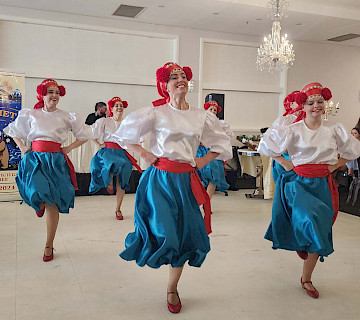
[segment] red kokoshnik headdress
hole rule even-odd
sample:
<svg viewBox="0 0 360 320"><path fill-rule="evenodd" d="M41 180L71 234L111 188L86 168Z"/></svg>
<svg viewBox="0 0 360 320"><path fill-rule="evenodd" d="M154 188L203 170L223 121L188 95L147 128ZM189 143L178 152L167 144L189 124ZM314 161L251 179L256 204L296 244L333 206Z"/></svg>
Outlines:
<svg viewBox="0 0 360 320"><path fill-rule="evenodd" d="M37 94L38 92L37 98L39 102L35 104L34 109L39 109L44 107L43 97L47 95L47 88L53 86L59 87L58 88L60 92L60 96L64 96L66 93L65 87L63 86L59 86L57 82L55 80L51 79L45 79L41 84L37 86Z"/></svg>
<svg viewBox="0 0 360 320"><path fill-rule="evenodd" d="M294 113L294 112L291 105L294 101L295 103L295 99L296 95L301 91L296 90L298 91L293 91L293 92L286 96L283 102L284 107L285 109L285 113L282 115L285 116Z"/></svg>
<svg viewBox="0 0 360 320"><path fill-rule="evenodd" d="M178 64L171 62L167 62L163 67L159 68L156 72L156 76L157 88L159 95L163 97L163 98L152 102L155 107L158 106L162 105L169 102L170 98L168 93L166 89L166 84L169 80L171 74L176 71L180 71L179 70L184 72L188 81L192 79L193 74L191 68L185 66L181 68Z"/></svg>
<svg viewBox="0 0 360 320"><path fill-rule="evenodd" d="M295 100L299 107L293 110L293 112L295 112L299 110L302 110L298 116L294 123L304 119L306 117L306 113L305 112L302 108L303 104L307 101L308 98L313 97L323 97L325 101L331 100L332 94L329 88L324 87L319 83L314 82L307 85L296 95Z"/></svg>
<svg viewBox="0 0 360 320"><path fill-rule="evenodd" d="M213 101L206 102L204 105L204 109L207 110L211 107L209 106L215 106L217 109L217 113L221 112L222 109L221 106L218 105L216 101L212 100Z"/></svg>
<svg viewBox="0 0 360 320"><path fill-rule="evenodd" d="M112 117L113 117L113 115L112 110L116 102L118 102L118 101L122 103L124 108L127 108L128 106L128 102L126 101L121 100L121 98L117 97L113 97L112 99L108 101L109 112L109 116Z"/></svg>

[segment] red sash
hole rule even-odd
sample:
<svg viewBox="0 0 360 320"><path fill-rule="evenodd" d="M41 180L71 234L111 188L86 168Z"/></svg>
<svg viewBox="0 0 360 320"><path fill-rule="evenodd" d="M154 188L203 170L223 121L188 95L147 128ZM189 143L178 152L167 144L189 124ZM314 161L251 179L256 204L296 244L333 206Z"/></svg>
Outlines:
<svg viewBox="0 0 360 320"><path fill-rule="evenodd" d="M157 162L153 166L161 170L174 173L185 173L190 172L191 182L191 188L194 195L197 201L198 205L204 205L204 211L205 213L204 218L205 228L208 235L212 232L211 227L211 208L210 199L197 173L196 172L194 167L187 163L183 163L172 161L166 158L159 158Z"/></svg>
<svg viewBox="0 0 360 320"><path fill-rule="evenodd" d="M133 166L141 173L143 172L143 171L137 163L137 160L130 155L126 150L124 150L126 154L127 157ZM123 149L121 146L116 143L112 142L105 142L106 148L115 149Z"/></svg>
<svg viewBox="0 0 360 320"><path fill-rule="evenodd" d="M334 211L333 225L337 217L339 209L339 199L338 188L336 183L333 179L332 175L328 169L328 164L305 164L303 165L295 166L294 171L300 176L310 178L318 177L322 178L323 177L327 177L328 184L331 195L332 203Z"/></svg>
<svg viewBox="0 0 360 320"><path fill-rule="evenodd" d="M36 152L43 152L56 153L60 151L62 151L61 145L62 144L51 141L50 141L37 140L32 142L32 150ZM68 166L70 170L70 176L73 187L74 186L75 190L79 190L77 184L76 175L73 164L72 163L68 156L62 152L66 160Z"/></svg>

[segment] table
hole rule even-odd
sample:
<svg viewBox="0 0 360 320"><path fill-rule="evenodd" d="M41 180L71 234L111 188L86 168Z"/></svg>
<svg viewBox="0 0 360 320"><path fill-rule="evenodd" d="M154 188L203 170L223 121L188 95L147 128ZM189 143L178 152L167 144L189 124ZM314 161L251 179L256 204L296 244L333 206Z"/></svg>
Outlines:
<svg viewBox="0 0 360 320"><path fill-rule="evenodd" d="M247 197L251 198L272 199L274 195L275 191L275 185L272 174L272 161L273 161L270 157L260 154L256 151L245 149L239 149L238 151L240 164L242 169L243 174L245 173L251 176L256 177L256 187L253 195ZM260 197L254 196L260 194Z"/></svg>
<svg viewBox="0 0 360 320"><path fill-rule="evenodd" d="M256 151L244 149L238 149L239 158L242 169L242 172L256 177L256 183L254 192L251 194L244 194L248 198L253 198L264 199L263 176L263 166L261 161L260 154ZM256 168L256 172L252 169L255 167ZM257 158L251 158L255 156ZM253 161L250 160L253 159Z"/></svg>

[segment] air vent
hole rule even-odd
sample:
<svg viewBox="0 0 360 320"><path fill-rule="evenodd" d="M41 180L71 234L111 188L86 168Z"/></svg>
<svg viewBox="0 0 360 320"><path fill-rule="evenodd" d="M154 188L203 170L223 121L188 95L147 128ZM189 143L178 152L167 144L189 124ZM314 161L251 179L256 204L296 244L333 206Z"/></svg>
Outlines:
<svg viewBox="0 0 360 320"><path fill-rule="evenodd" d="M127 5L120 5L118 9L113 13L113 15L118 16L131 18L135 18L137 16L146 8L144 7L133 6Z"/></svg>
<svg viewBox="0 0 360 320"><path fill-rule="evenodd" d="M344 35L328 39L328 41L341 42L353 39L360 37L360 34L348 34Z"/></svg>

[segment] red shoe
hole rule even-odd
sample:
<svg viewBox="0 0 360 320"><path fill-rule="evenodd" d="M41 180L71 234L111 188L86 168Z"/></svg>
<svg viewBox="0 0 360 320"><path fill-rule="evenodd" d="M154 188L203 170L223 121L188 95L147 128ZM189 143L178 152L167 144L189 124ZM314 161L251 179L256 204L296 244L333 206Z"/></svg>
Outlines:
<svg viewBox="0 0 360 320"><path fill-rule="evenodd" d="M45 209L44 207L43 209L41 209L37 211L36 212L37 216L40 218L44 215Z"/></svg>
<svg viewBox="0 0 360 320"><path fill-rule="evenodd" d="M182 307L181 301L179 295L177 291L173 291L175 292L167 292L167 295L172 294L176 294L179 300L179 301L176 305L172 304L167 300L167 302L168 310L172 313L179 313Z"/></svg>
<svg viewBox="0 0 360 320"><path fill-rule="evenodd" d="M308 252L304 251L296 251L296 252L301 259L306 260L307 260L308 256Z"/></svg>
<svg viewBox="0 0 360 320"><path fill-rule="evenodd" d="M319 293L315 287L314 288L315 290L313 291L308 289L303 285L307 283L313 284L312 283L311 281L307 281L303 282L301 276L301 280L302 288L305 289L308 295L315 299L319 298Z"/></svg>
<svg viewBox="0 0 360 320"><path fill-rule="evenodd" d="M108 193L108 194L113 195L115 194L113 193L115 193L113 188L110 188L109 185L106 189Z"/></svg>
<svg viewBox="0 0 360 320"><path fill-rule="evenodd" d="M122 216L122 212L120 211L116 211L115 213L117 220L122 220L125 218ZM116 214L119 212L121 215Z"/></svg>
<svg viewBox="0 0 360 320"><path fill-rule="evenodd" d="M54 257L53 251L56 250L52 247L53 248L47 247L45 247L45 249L48 248L52 249L52 252L50 256L46 256L44 252L43 258L43 261L46 262L51 261Z"/></svg>

